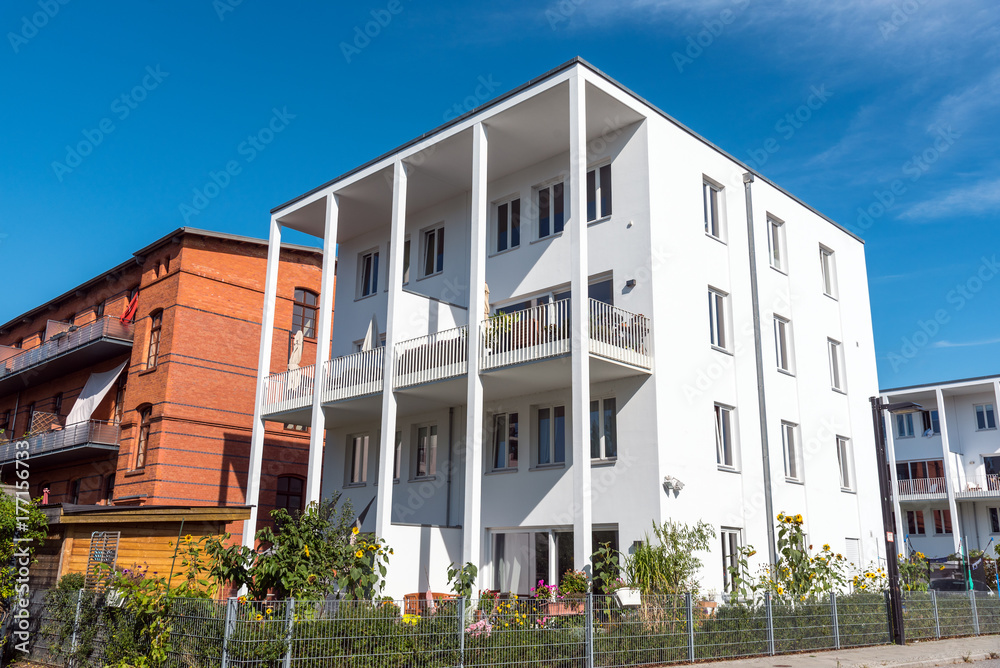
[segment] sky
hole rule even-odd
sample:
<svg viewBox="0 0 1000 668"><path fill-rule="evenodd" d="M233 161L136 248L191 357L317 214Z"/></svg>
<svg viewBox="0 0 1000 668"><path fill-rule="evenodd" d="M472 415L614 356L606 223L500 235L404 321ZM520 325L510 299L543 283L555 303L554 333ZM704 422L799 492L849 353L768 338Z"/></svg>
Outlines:
<svg viewBox="0 0 1000 668"><path fill-rule="evenodd" d="M469 4L412 0L335 3L235 0L84 2L77 0L7 0L0 8L0 67L5 101L0 107L0 249L5 262L1 323L128 259L132 253L182 225L265 238L270 209L467 111L578 55L865 240L880 384L883 388L1000 373L1000 9L994 0L794 0L571 0Z"/></svg>

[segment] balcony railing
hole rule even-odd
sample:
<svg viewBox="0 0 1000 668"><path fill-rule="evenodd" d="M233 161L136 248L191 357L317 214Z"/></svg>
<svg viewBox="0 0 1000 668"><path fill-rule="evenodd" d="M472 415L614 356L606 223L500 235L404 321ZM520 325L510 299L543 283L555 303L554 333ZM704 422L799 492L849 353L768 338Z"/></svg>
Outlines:
<svg viewBox="0 0 1000 668"><path fill-rule="evenodd" d="M0 376L18 373L92 342L106 338L132 342L134 335L132 326L121 322L118 318L106 317L72 331L59 332L43 344L0 362Z"/></svg>
<svg viewBox="0 0 1000 668"><path fill-rule="evenodd" d="M994 474L985 474L987 475L978 476L967 479L963 487L958 490L956 496L960 498L996 498L1000 497L1000 475Z"/></svg>
<svg viewBox="0 0 1000 668"><path fill-rule="evenodd" d="M27 440L29 456L34 458L73 448L90 444L110 446L119 446L120 434L120 426L112 422L92 420L68 425L62 429L50 430L30 436L26 439L18 439L0 445L0 463L12 462L18 449L14 446L17 441Z"/></svg>
<svg viewBox="0 0 1000 668"><path fill-rule="evenodd" d="M941 477L930 478L898 480L899 497L937 495L945 495L947 491L945 478Z"/></svg>
<svg viewBox="0 0 1000 668"><path fill-rule="evenodd" d="M395 376L394 385L395 389L464 375L468 369L468 327L463 326L408 340L395 345Z"/></svg>
<svg viewBox="0 0 1000 668"><path fill-rule="evenodd" d="M512 313L497 315L482 323L481 338L481 349L482 369L487 370L570 353L571 347L570 300L565 299Z"/></svg>
<svg viewBox="0 0 1000 668"><path fill-rule="evenodd" d="M570 300L566 299L509 314L500 314L480 323L478 342L481 353L482 370L486 371L568 354L572 348L570 313ZM465 375L468 371L469 327L462 326L397 343L393 346L394 390ZM595 300L589 300L590 354L645 369L652 368L649 318ZM380 393L383 389L384 347L332 359L326 363L321 374L321 400L325 403ZM267 376L264 385L264 415L301 410L312 403L315 374L314 365Z"/></svg>

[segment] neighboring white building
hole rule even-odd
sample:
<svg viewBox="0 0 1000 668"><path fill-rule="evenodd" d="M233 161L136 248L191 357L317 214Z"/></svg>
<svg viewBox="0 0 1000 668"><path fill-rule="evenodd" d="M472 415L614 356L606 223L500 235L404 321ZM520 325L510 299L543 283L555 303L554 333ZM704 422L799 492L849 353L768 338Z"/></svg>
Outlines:
<svg viewBox="0 0 1000 668"><path fill-rule="evenodd" d="M577 59L272 211L272 257L286 228L322 237L326 253L318 328L316 365L260 378L251 472L260 466L263 420L311 426L313 453L307 489L311 500L341 489L359 512L367 508L363 528L382 535L396 551L389 568L388 594L446 590L446 566L471 561L481 568L477 586L525 592L540 578L552 583L568 568L585 568L596 545L607 540L628 554L656 522L705 520L719 531L702 573L704 587L723 591L726 560L736 545L754 544L760 564L768 561L768 528L779 511L804 514L810 539L829 543L859 563L878 559L881 530L869 397L878 391L863 242L760 175L745 190L744 177L750 169L581 60ZM287 351L271 349L276 263L268 264L260 373ZM746 197L751 197L755 270L751 269ZM336 323L332 323L334 248L337 252ZM248 499L258 492L253 474Z"/></svg>
<svg viewBox="0 0 1000 668"><path fill-rule="evenodd" d="M887 416L888 453L894 493L894 509L898 534L907 538L911 549L923 552L929 557L943 557L957 552L960 545L973 550L986 549L992 557L1000 554L997 549L1000 538L1000 437L997 430L997 407L1000 403L1000 375L883 390L882 396L892 402L911 401L921 405L923 413Z"/></svg>

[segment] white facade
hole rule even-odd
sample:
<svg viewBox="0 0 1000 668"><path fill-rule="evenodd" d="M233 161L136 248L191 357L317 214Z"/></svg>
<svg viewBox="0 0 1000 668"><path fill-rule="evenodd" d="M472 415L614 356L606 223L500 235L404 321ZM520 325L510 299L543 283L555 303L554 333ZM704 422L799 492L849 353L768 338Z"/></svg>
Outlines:
<svg viewBox="0 0 1000 668"><path fill-rule="evenodd" d="M997 429L997 408L1000 404L1000 375L935 384L883 390L882 396L893 402L909 401L920 404L924 412L905 416L888 416L886 425L897 534L906 537L911 550L920 551L932 558L948 556L961 550L986 550L990 556L997 556L1000 537L1000 433Z"/></svg>
<svg viewBox="0 0 1000 668"><path fill-rule="evenodd" d="M863 242L759 176L750 188L761 353L758 373L744 175L749 169L578 59L479 109L272 211L272 249L286 227L323 237L328 257L338 248L335 324L330 301L333 271L326 264L317 337L333 346L318 346L317 366L268 377L262 364L252 465L259 465L263 419L312 426L314 461L322 457L322 491L313 474L307 484L311 499L339 490L396 551L389 572L389 594L446 589L446 566L471 561L480 567L477 586L526 592L539 578L552 583L565 568L586 568L596 543L612 540L626 554L661 521L707 522L758 548L757 560L768 560L768 526L779 511L804 514L809 536L866 563L879 556L878 488L868 398L878 391ZM703 585L719 592L725 587L722 534L704 557ZM386 347L359 351L374 319ZM510 231L515 199L521 214L518 239ZM516 462L511 459L510 424L516 420ZM762 430L758 386L762 386L767 419ZM783 437L793 438L792 462L786 462ZM517 315L484 321L486 310ZM497 424L508 435L498 456ZM399 434L398 480L391 464ZM275 265L269 265L268 294L273 296ZM262 339L262 359L270 359L271 340ZM841 477L838 436L847 455Z"/></svg>

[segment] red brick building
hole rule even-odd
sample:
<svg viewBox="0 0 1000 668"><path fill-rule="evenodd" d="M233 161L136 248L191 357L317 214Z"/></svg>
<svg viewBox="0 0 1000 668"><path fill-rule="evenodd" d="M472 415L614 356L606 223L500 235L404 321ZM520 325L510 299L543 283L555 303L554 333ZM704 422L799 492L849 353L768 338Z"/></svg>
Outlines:
<svg viewBox="0 0 1000 668"><path fill-rule="evenodd" d="M241 506L245 496L268 242L183 227L136 252L131 259L0 326L0 480L14 481L14 440L29 440L31 494L39 497L47 487L50 503L92 505ZM282 247L272 372L287 370L295 330L304 330L303 365L315 359L315 319L322 261L321 250L286 244ZM300 508L307 465L308 433L269 422L261 483L260 517L265 520L274 507ZM233 522L228 529L241 535L242 522ZM122 320L132 302L135 314Z"/></svg>

